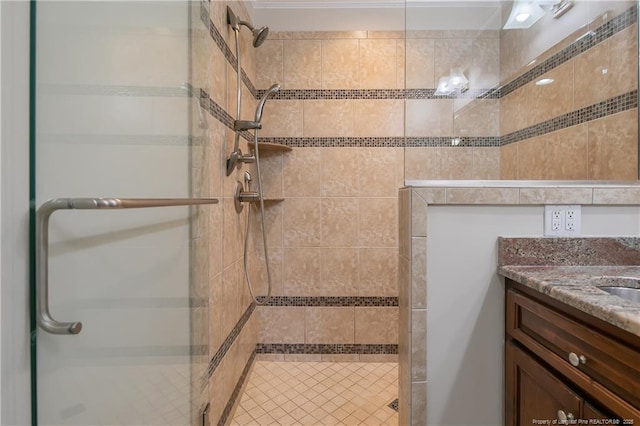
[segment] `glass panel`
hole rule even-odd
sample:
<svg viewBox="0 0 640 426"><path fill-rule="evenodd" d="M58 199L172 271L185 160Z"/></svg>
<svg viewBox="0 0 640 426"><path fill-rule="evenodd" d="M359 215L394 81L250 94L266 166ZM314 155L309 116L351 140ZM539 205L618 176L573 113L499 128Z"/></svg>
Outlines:
<svg viewBox="0 0 640 426"><path fill-rule="evenodd" d="M49 239L49 294L52 316L61 321L82 321L83 328L79 335L53 335L37 329L37 401L38 425L190 425L191 358L203 349L191 343L192 320L197 307L206 307L206 303L190 294L190 208L184 207L146 209L98 211L59 211L51 217ZM189 82L189 4L173 2L37 2L36 28L36 145L35 152L36 206L55 197L125 197L148 198L190 197L191 138L190 129L192 101L184 83Z"/></svg>
<svg viewBox="0 0 640 426"><path fill-rule="evenodd" d="M405 179L409 181L449 179L460 180L496 179L541 180L636 180L638 176L637 88L638 62L637 3L628 1L537 1L530 2L451 2L445 7L437 3L408 2L406 76L408 89L423 89L406 101L406 120Z"/></svg>

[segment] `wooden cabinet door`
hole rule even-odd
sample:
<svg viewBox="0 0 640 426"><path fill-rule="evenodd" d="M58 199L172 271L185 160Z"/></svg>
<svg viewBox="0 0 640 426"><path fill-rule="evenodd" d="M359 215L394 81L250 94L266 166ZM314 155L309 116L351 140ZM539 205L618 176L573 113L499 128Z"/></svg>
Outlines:
<svg viewBox="0 0 640 426"><path fill-rule="evenodd" d="M510 426L529 426L545 420L553 421L558 419L558 411L562 410L568 416L572 416L577 419L581 413L582 399L561 381L556 378L544 367L512 343L507 341L506 350L506 403L507 407L506 414L506 424Z"/></svg>

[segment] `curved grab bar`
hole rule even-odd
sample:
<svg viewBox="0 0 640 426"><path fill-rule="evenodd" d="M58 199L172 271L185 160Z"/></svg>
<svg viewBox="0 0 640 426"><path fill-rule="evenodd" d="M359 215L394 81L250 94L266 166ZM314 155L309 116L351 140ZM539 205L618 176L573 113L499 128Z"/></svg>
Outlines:
<svg viewBox="0 0 640 426"><path fill-rule="evenodd" d="M35 279L37 319L40 327L49 333L63 335L70 334L74 335L80 333L82 326L82 322L60 322L53 319L49 311L48 286L48 240L49 218L55 211L65 209L118 209L205 205L216 204L219 200L211 198L157 199L101 198L59 198L46 201L36 211L36 250L35 254L36 260L36 275Z"/></svg>

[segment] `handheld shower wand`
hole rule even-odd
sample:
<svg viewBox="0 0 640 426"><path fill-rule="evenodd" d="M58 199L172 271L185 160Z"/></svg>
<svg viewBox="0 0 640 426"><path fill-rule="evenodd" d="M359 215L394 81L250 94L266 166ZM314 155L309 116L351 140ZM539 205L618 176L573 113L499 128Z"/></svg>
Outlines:
<svg viewBox="0 0 640 426"><path fill-rule="evenodd" d="M280 85L274 84L267 90L257 105L255 116L253 121L241 120L234 120L234 129L236 133L234 144L234 149L227 160L226 167L227 177L231 174L239 162L252 162L256 159L253 155L243 156L239 146L239 132L249 130L257 130L262 128L261 121L264 107L268 99L276 94L280 89Z"/></svg>

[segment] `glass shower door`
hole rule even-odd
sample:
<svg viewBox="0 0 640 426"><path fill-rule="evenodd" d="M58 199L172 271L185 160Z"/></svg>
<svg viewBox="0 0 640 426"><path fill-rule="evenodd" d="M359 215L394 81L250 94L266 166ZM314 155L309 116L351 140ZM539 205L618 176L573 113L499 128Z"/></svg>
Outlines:
<svg viewBox="0 0 640 426"><path fill-rule="evenodd" d="M192 358L204 350L193 343L191 323L194 310L207 304L193 296L190 284L191 211L189 207L164 207L147 209L101 210L60 210L50 216L48 235L48 301L52 317L61 322L82 321L82 330L77 334L51 334L38 327L34 330L34 424L49 425L189 425L192 418ZM189 91L189 7L187 2L54 2L37 2L31 33L35 37L34 64L35 145L32 150L32 201L36 208L52 198L71 197L181 198L190 197L190 115L193 100Z"/></svg>

